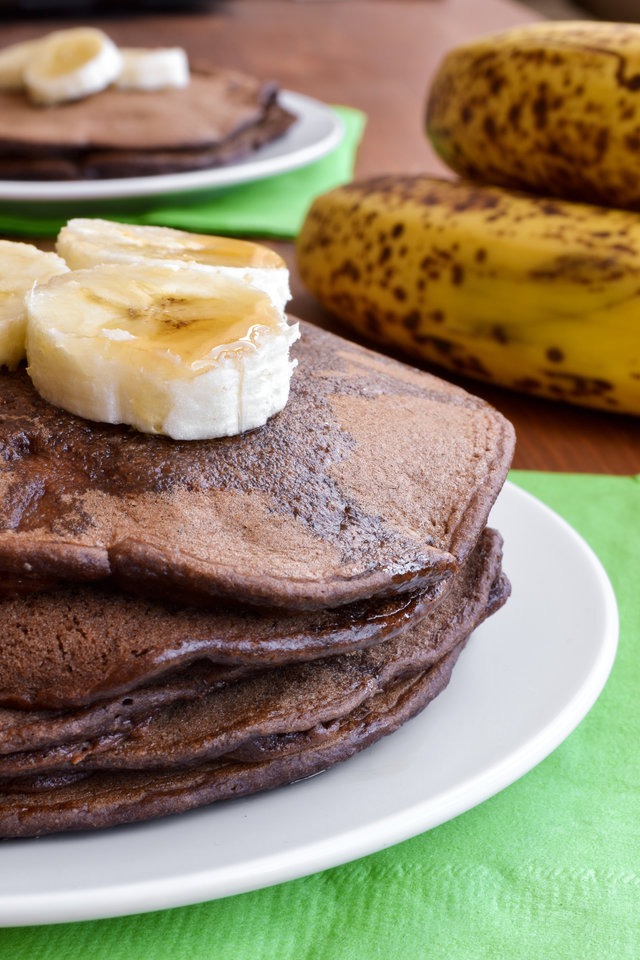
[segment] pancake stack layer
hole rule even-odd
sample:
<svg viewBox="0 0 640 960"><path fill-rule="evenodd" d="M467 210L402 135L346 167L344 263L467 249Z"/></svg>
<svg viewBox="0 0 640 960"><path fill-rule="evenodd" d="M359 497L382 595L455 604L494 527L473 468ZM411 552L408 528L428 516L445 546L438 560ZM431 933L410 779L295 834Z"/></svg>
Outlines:
<svg viewBox="0 0 640 960"><path fill-rule="evenodd" d="M513 447L512 427L487 404L429 375L303 324L289 403L259 430L222 440L181 442L87 422L48 405L34 392L24 371L3 375L0 396L0 625L0 837L21 837L143 820L285 784L322 771L397 729L443 689L471 632L506 601L510 585L501 570L501 535L486 527L487 516L507 474Z"/></svg>
<svg viewBox="0 0 640 960"><path fill-rule="evenodd" d="M0 178L12 180L81 180L177 173L232 164L285 133L296 118L279 104L277 86L234 71L203 65L193 69L188 87L157 92L122 90L113 86L93 96L47 109L31 104L21 91L0 91Z"/></svg>

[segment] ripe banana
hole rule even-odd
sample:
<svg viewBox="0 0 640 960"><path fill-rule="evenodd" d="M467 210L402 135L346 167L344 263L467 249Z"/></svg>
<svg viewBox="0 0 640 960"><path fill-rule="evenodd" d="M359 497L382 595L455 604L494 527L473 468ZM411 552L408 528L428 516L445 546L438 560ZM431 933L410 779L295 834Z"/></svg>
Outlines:
<svg viewBox="0 0 640 960"><path fill-rule="evenodd" d="M50 402L92 420L130 424L141 431L189 440L231 435L259 426L286 405L293 363L289 358L289 346L299 335L297 325L290 325L266 294L237 279L219 275L200 265L141 262L133 265L109 264L65 274L35 287L27 302L27 340L28 372L38 392Z"/></svg>
<svg viewBox="0 0 640 960"><path fill-rule="evenodd" d="M25 298L36 281L45 281L54 276L68 270L64 261L54 253L46 253L29 244L0 240L0 365L15 369L25 355L25 335L26 323Z"/></svg>
<svg viewBox="0 0 640 960"><path fill-rule="evenodd" d="M122 70L115 83L116 87L129 90L157 90L186 87L189 83L190 75L186 52L181 47L172 48L120 48L122 59Z"/></svg>
<svg viewBox="0 0 640 960"><path fill-rule="evenodd" d="M141 226L95 219L77 218L71 220L61 229L56 242L56 251L74 271L105 263L135 264L143 260L155 261L196 262L220 274L238 278L267 293L280 311L284 311L285 305L290 298L288 270L283 260L273 251L259 244L231 238L196 234L165 227Z"/></svg>
<svg viewBox="0 0 640 960"><path fill-rule="evenodd" d="M43 38L36 46L33 52L27 59L23 74L24 83L29 97L35 103L48 106L78 99L103 90L118 78L122 69L122 57L114 43L103 31L88 26L53 32Z"/></svg>
<svg viewBox="0 0 640 960"><path fill-rule="evenodd" d="M467 178L493 184L526 189L589 203L640 210L640 109L637 102L640 85L640 25L581 21L532 24L480 39L452 50L445 58L432 83L428 100L426 129L437 152L452 170Z"/></svg>
<svg viewBox="0 0 640 960"><path fill-rule="evenodd" d="M298 239L299 274L316 298L354 329L379 342L457 372L535 394L614 411L640 414L640 219L632 213L527 196L496 187L483 188L463 181L451 182L425 177L389 176L344 186L319 197L312 205Z"/></svg>

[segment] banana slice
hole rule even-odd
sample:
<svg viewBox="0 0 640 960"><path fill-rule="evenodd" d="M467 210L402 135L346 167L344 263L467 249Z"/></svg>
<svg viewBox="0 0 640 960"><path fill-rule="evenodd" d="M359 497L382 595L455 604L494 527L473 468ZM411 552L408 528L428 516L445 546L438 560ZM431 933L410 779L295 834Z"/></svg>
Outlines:
<svg viewBox="0 0 640 960"><path fill-rule="evenodd" d="M54 253L43 252L30 244L0 240L0 364L14 370L25 355L25 341L26 321L25 298L36 281L45 281L58 274L68 272L68 268L62 259Z"/></svg>
<svg viewBox="0 0 640 960"><path fill-rule="evenodd" d="M33 102L43 105L52 105L78 99L101 91L118 78L122 68L122 57L116 46L103 31L88 26L52 32L43 38L27 61L24 71L24 82L28 95Z"/></svg>
<svg viewBox="0 0 640 960"><path fill-rule="evenodd" d="M41 38L11 45L0 50L0 90L11 91L24 90L24 73L27 65L42 41Z"/></svg>
<svg viewBox="0 0 640 960"><path fill-rule="evenodd" d="M290 298L288 269L280 256L264 246L243 240L196 234L165 227L140 226L97 219L77 218L70 220L61 230L56 241L56 250L73 271L104 263L137 263L141 261L196 262L209 268L222 275L238 278L267 293L281 312Z"/></svg>
<svg viewBox="0 0 640 960"><path fill-rule="evenodd" d="M150 91L174 88L185 88L189 83L190 77L188 59L185 50L179 47L150 49L140 48L120 48L123 63L120 75L115 82L116 87L128 90L145 90Z"/></svg>
<svg viewBox="0 0 640 960"><path fill-rule="evenodd" d="M233 277L221 276L197 264L147 264L109 264L67 274L35 287L28 301L27 351L30 377L39 393L50 402L92 420L129 424L146 433L161 433L177 439L204 439L235 434L260 426L286 405L294 363L289 358L289 347L299 335L297 324L290 325L266 294Z"/></svg>

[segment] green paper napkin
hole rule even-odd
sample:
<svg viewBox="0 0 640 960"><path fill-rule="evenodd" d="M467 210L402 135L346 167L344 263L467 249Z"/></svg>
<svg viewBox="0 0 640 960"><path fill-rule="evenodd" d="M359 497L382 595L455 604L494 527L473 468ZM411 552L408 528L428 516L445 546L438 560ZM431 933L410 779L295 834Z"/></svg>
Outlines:
<svg viewBox="0 0 640 960"><path fill-rule="evenodd" d="M640 594L637 577L640 566L640 478L513 472L511 478L563 515L587 539L605 565L617 595L621 618L620 650L611 677L594 708L571 736L540 765L496 796L446 824L389 849L350 864L264 890L199 905L125 918L63 925L0 930L0 957L12 960L298 960L534 960L638 960L640 956L640 709Z"/></svg>
<svg viewBox="0 0 640 960"><path fill-rule="evenodd" d="M365 116L360 111L344 107L333 107L345 125L345 134L341 143L331 153L306 167L258 181L215 192L203 192L160 202L151 198L142 198L132 203L120 200L74 203L28 203L0 202L0 234L33 237L55 236L63 224L72 216L96 216L133 223L169 226L197 232L293 239L298 233L307 210L315 196L352 179L356 153L365 125Z"/></svg>

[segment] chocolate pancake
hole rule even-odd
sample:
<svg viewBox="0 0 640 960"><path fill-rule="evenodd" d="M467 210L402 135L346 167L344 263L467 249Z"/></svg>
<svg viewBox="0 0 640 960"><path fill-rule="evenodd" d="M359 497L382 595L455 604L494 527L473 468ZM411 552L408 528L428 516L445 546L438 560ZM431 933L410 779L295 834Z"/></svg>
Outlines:
<svg viewBox="0 0 640 960"><path fill-rule="evenodd" d="M218 664L243 665L253 669L336 654L383 641L419 621L444 594L451 581L441 581L416 594L363 601L330 610L307 613L277 614L238 609L186 607L138 598L101 584L81 585L49 593L0 599L0 707L57 708L90 704L96 700L133 691L138 686L205 658ZM203 671L213 678L235 676L241 671L208 666ZM192 672L196 686L202 686L202 663Z"/></svg>
<svg viewBox="0 0 640 960"><path fill-rule="evenodd" d="M417 591L450 575L468 555L477 540L510 465L514 439L512 426L488 404L441 380L303 323L303 338L293 351L298 360L287 407L261 428L238 436L212 441L181 442L89 422L51 406L35 393L24 371L2 374L0 402L0 575L6 591L39 589L61 580L85 581L112 578L126 588L158 592L176 599L220 597L235 603L298 610L318 610L367 598Z"/></svg>
<svg viewBox="0 0 640 960"><path fill-rule="evenodd" d="M416 675L415 670L420 663L432 670L438 662L444 662L452 651L457 656L466 642L466 639L452 646L455 631L449 626L446 630L432 635L431 644L422 642L415 650L410 643L396 645L396 651L386 650L387 659L386 663L371 664L372 668L378 667L377 679L381 690L387 689L387 685L392 685L398 691L398 678L412 680ZM305 731L263 736L249 741L225 754L225 759L241 760L255 763L286 756L325 743L344 723L349 723L354 719L353 714L329 723L319 723ZM498 573L490 589L486 607L480 616L480 621L488 618L504 604L510 595L510 583L504 574ZM466 612L467 623L479 624L470 616L471 610L468 606ZM367 703L358 709L361 717L366 716ZM79 776L79 774L66 774L61 776ZM47 777L37 778L46 783Z"/></svg>
<svg viewBox="0 0 640 960"><path fill-rule="evenodd" d="M187 88L152 92L109 89L90 97L51 108L35 107L22 93L0 91L0 176L9 179L70 179L146 175L204 168L234 162L285 132L296 119L278 104L276 84L262 82L237 72L199 65L193 72Z"/></svg>
<svg viewBox="0 0 640 960"><path fill-rule="evenodd" d="M188 700L207 694L230 681L256 673L247 667L222 666L201 660L158 681L128 692L125 697L120 696L98 701L90 706L72 710L31 710L0 707L0 755L45 746L59 742L75 741L106 732L117 733L128 730L132 721L142 716L148 716L159 706L166 706L178 700Z"/></svg>
<svg viewBox="0 0 640 960"><path fill-rule="evenodd" d="M482 549L477 550L455 578L454 584L436 611L402 634L367 650L261 672L255 676L219 684L207 691L152 709L135 720L104 727L99 737L78 739L81 728L73 729L73 739L66 740L58 717L52 719L48 748L34 749L47 733L47 718L31 721L32 744L28 744L28 723L20 729L21 750L9 754L6 749L9 738L3 738L5 756L0 756L0 791L2 780L19 776L52 775L109 769L123 770L174 767L201 763L237 750L257 739L285 734L297 734L346 716L402 677L424 672L451 650L506 599L509 591L508 582L500 573L501 537L494 531L486 531ZM291 752L296 741L289 739L286 752ZM62 741L54 742L53 737L62 735Z"/></svg>
<svg viewBox="0 0 640 960"><path fill-rule="evenodd" d="M0 837L26 837L64 831L91 829L144 820L181 812L219 800L242 796L308 777L344 760L388 734L421 710L446 686L463 642L430 669L417 676L400 680L382 693L374 696L333 728L326 737L295 752L288 752L257 763L221 757L192 767L152 771L100 772L81 778L76 774L59 777L8 781L0 794Z"/></svg>

